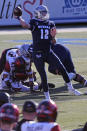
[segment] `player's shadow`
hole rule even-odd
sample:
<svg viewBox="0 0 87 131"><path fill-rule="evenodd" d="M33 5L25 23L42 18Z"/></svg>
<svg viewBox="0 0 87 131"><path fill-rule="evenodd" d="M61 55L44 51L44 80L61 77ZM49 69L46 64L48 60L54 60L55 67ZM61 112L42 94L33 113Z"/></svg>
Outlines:
<svg viewBox="0 0 87 131"><path fill-rule="evenodd" d="M15 96L15 95L16 94L12 95L12 99L15 100L20 100L21 101L29 99L37 99L37 100L41 99L45 99L45 97L43 91L41 92L33 93L29 93L29 92L25 94L24 92L24 95L20 96L22 95L20 95L21 93ZM68 96L69 95L64 92L67 92L67 90L65 86L61 86L63 87L54 88L50 89L52 88L49 89L50 93L52 96L52 97L56 96L55 97L59 96L63 96L61 95L59 94L61 93L65 93L63 95L64 96Z"/></svg>
<svg viewBox="0 0 87 131"><path fill-rule="evenodd" d="M41 92L40 94L36 93L33 94L27 93L21 96L12 96L12 99L15 100L26 101L28 99L29 100L36 99L40 100L38 99L45 99L43 92L41 96Z"/></svg>
<svg viewBox="0 0 87 131"><path fill-rule="evenodd" d="M66 91L67 91L67 87L65 86L60 86L62 87L57 87L53 89L49 88L51 89L49 89L50 93L55 94L62 93Z"/></svg>
<svg viewBox="0 0 87 131"><path fill-rule="evenodd" d="M79 128L78 129L74 129L71 131L83 131L83 128ZM82 126L84 126L83 124Z"/></svg>
<svg viewBox="0 0 87 131"><path fill-rule="evenodd" d="M43 91L41 92L31 93L27 92L22 95L22 92L19 92L15 94L15 93L8 92L11 96L13 100L21 100L34 99L44 99L44 95ZM63 86L59 87L49 88L50 93L53 97L66 96L70 96L69 92L68 94L67 86ZM82 85L77 83L78 84L73 84L73 87L76 89L83 88L83 86Z"/></svg>
<svg viewBox="0 0 87 131"><path fill-rule="evenodd" d="M56 93L54 94L62 93L68 91L67 86L60 86L62 87L58 87L51 89L50 87L50 93ZM74 86L73 87L76 89L84 88L86 88L81 85L82 84L77 83L72 85Z"/></svg>
<svg viewBox="0 0 87 131"><path fill-rule="evenodd" d="M74 84L73 83L73 87L76 89L85 88L82 84L78 83Z"/></svg>

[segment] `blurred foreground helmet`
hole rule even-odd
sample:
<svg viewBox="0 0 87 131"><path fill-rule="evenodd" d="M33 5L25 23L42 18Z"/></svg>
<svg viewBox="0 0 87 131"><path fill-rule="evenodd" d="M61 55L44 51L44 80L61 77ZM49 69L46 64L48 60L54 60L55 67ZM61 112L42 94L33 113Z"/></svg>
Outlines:
<svg viewBox="0 0 87 131"><path fill-rule="evenodd" d="M40 123L41 121L44 122L46 121L51 122L55 122L57 117L57 106L54 101L50 100L51 101L47 100L43 100L39 105L37 109L37 119Z"/></svg>
<svg viewBox="0 0 87 131"><path fill-rule="evenodd" d="M2 106L0 110L0 120L6 121L10 123L13 122L17 122L19 118L19 107L18 109L17 105L11 103L7 103L3 105Z"/></svg>
<svg viewBox="0 0 87 131"><path fill-rule="evenodd" d="M34 14L35 18L36 18L42 21L50 19L49 18L49 14L47 6L43 5L40 5L35 9Z"/></svg>
<svg viewBox="0 0 87 131"><path fill-rule="evenodd" d="M10 95L8 93L4 92L0 92L0 108L3 104L7 103L10 103Z"/></svg>
<svg viewBox="0 0 87 131"><path fill-rule="evenodd" d="M26 57L31 57L30 46L29 44L24 44L20 47L19 51L20 49L20 54Z"/></svg>

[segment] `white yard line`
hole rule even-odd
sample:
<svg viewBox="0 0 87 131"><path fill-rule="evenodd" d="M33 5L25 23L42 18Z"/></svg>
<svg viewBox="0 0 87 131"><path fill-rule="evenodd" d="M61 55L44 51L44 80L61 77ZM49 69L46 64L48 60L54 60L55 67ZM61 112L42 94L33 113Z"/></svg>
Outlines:
<svg viewBox="0 0 87 131"><path fill-rule="evenodd" d="M5 31L0 31L0 35L8 35L21 34L31 34L31 31L27 30L3 30Z"/></svg>
<svg viewBox="0 0 87 131"><path fill-rule="evenodd" d="M87 27L83 28L84 27L80 28L82 27L78 28L65 28L57 29L57 32L61 32L59 33L64 32L87 32Z"/></svg>

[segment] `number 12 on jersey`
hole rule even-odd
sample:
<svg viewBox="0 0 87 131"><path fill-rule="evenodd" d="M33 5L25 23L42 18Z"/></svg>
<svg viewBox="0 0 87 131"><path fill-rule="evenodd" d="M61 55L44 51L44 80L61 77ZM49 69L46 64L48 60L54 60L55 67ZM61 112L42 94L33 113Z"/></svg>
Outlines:
<svg viewBox="0 0 87 131"><path fill-rule="evenodd" d="M41 39L48 39L49 31L48 29L41 29Z"/></svg>

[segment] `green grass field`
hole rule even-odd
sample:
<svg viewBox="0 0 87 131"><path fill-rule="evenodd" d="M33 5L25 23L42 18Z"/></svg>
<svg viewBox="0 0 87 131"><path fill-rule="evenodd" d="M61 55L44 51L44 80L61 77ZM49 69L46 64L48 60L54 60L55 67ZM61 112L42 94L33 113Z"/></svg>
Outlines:
<svg viewBox="0 0 87 131"><path fill-rule="evenodd" d="M51 82L55 84L55 89L50 89L51 98L55 101L58 106L58 110L59 112L58 116L57 121L60 125L62 130L70 130L75 129L82 128L85 123L87 120L87 97L86 95L78 96L74 96L69 94L66 87L65 88L64 82L61 76L58 76L50 74L47 69L48 65L46 63L46 67L48 78L48 82ZM73 44L66 44L65 46L69 48L70 49L77 73L81 74L82 75L87 79L87 42L86 40L87 36L87 32L67 32L69 33L63 32L62 33L58 33L56 37L60 39L71 39L70 43L71 42L75 43ZM22 40L22 41L32 39L31 35L25 34L20 34L8 35L2 34L4 35L0 35L0 55L4 49L12 47L14 47L15 45L24 44L19 42ZM36 102L40 102L44 97L43 93L38 93L33 95L29 93L19 93L15 94L11 94L12 98L12 102L18 104L19 108L21 109L24 102L25 101L31 99L35 100ZM87 91L87 88L73 81L72 81L74 88L78 89L78 90L83 92ZM37 78L39 82L40 80L40 78L37 72ZM80 40L84 38L84 40L82 41ZM33 64L33 68L36 70L34 66ZM81 43L80 45L77 43ZM85 45L83 44L84 42L85 44ZM73 40L74 38L74 42Z"/></svg>

